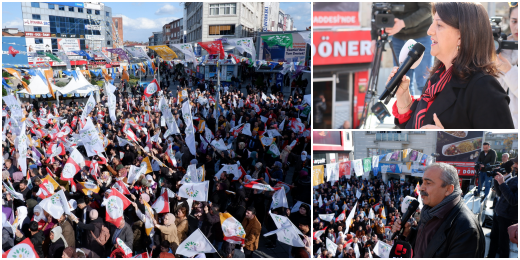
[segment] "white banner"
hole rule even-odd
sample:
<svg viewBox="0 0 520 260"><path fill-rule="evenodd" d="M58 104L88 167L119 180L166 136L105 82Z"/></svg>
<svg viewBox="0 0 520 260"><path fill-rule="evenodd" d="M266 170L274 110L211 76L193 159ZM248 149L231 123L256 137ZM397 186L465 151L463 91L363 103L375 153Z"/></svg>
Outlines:
<svg viewBox="0 0 520 260"><path fill-rule="evenodd" d="M189 43L185 43L183 44L170 44L170 46L174 47L180 50L185 56L185 60L189 62L193 62L195 64L197 63L195 55L193 49L192 45Z"/></svg>
<svg viewBox="0 0 520 260"><path fill-rule="evenodd" d="M235 46L238 51L242 54L245 52L249 53L252 57L252 61L256 61L256 51L254 45L253 38L251 37L247 37L249 38L241 38L233 39L229 38L227 39L227 43L232 46Z"/></svg>
<svg viewBox="0 0 520 260"><path fill-rule="evenodd" d="M92 156L97 155L98 152L103 152L104 150L103 142L100 137L98 131L93 124L90 118L91 117L89 117L85 126L85 127L80 130L80 136L88 156Z"/></svg>

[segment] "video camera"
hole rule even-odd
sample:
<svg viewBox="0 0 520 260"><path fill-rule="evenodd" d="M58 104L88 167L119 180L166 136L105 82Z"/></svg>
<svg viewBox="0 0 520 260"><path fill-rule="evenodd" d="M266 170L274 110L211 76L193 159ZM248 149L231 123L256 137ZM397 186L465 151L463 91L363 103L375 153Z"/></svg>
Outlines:
<svg viewBox="0 0 520 260"><path fill-rule="evenodd" d="M501 173L502 175L506 175L507 173L505 168L500 167L500 164L490 165L489 163L484 165L484 166L481 170L479 165L484 163L478 162L475 164L475 168L476 172L485 172L488 177L493 177L497 175L497 173Z"/></svg>
<svg viewBox="0 0 520 260"><path fill-rule="evenodd" d="M405 4L398 4L400 5L389 3L373 3L372 7L374 14L372 21L377 28L386 28L394 26L394 19L395 17L393 13L398 12L404 12Z"/></svg>
<svg viewBox="0 0 520 260"><path fill-rule="evenodd" d="M518 41L505 40L507 39L507 35L503 33L502 32L502 28L501 30L500 24L502 20L502 17L492 17L489 19L491 25L494 41L496 53L498 54L504 49L518 50Z"/></svg>

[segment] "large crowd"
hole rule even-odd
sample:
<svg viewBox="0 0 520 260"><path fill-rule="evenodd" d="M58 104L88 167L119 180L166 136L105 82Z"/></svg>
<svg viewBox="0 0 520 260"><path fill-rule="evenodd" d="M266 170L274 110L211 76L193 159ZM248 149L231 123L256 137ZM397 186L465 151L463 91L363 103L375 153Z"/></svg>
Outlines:
<svg viewBox="0 0 520 260"><path fill-rule="evenodd" d="M393 246L391 227L397 219L401 218L403 214L401 205L406 196L419 197L415 184L407 182L402 183L394 180L384 183L379 177L367 180L342 176L338 182L325 182L314 188L313 200L314 206L313 237L314 241L313 252L314 257L321 258L357 258L384 257L377 249ZM417 225L420 214L416 213L415 218L413 225Z"/></svg>
<svg viewBox="0 0 520 260"><path fill-rule="evenodd" d="M291 96L284 96L282 90L266 80L259 85L256 80L259 74L252 72L226 86L218 86L216 80L204 80L185 75L185 70L160 63L160 89L132 86L128 82L105 84L94 106L69 99L49 102L43 101L20 102L18 109L15 99L3 103L3 146L4 168L2 175L2 252L18 253L28 248L41 258L126 257L253 257L261 242L268 248L274 248L283 242L291 246L289 257L311 257L310 222L311 187L310 170L310 113L301 90L291 92ZM292 223L296 239L291 241L280 241L281 233ZM275 223L277 214L290 222ZM115 118L111 117L111 102L115 104ZM246 93L241 92L242 84L248 84ZM178 86L176 91L170 90L170 83ZM21 110L21 116L11 114L17 109ZM302 80L288 75L288 81ZM274 230L271 236L262 235Z"/></svg>

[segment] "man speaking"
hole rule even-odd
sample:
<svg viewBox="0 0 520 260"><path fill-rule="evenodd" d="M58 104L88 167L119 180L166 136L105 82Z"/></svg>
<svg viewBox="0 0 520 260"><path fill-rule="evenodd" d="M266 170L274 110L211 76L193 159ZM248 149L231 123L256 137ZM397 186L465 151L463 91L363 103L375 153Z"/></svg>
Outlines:
<svg viewBox="0 0 520 260"><path fill-rule="evenodd" d="M421 211L420 219L416 228L411 228L411 224L407 221L403 235L406 239L412 245L414 258L483 258L485 253L485 238L481 227L479 223L472 213L467 207L461 197L462 192L459 185L459 179L455 167L444 163L434 163L426 168L423 177L423 182L420 188L420 194L424 205ZM399 218L392 227L392 232L398 232L401 228L401 221Z"/></svg>

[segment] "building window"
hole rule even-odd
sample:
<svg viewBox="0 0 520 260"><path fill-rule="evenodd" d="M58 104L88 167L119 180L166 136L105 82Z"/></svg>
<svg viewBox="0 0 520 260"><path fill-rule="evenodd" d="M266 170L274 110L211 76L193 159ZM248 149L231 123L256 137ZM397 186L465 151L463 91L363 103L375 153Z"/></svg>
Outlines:
<svg viewBox="0 0 520 260"><path fill-rule="evenodd" d="M99 10L95 10L95 15L100 15L100 11Z"/></svg>
<svg viewBox="0 0 520 260"><path fill-rule="evenodd" d="M54 4L48 4L48 8L54 10L55 8Z"/></svg>
<svg viewBox="0 0 520 260"><path fill-rule="evenodd" d="M74 7L70 7L67 9L71 12L74 12Z"/></svg>
<svg viewBox="0 0 520 260"><path fill-rule="evenodd" d="M41 20L41 16L38 14L32 14L32 19L35 20Z"/></svg>
<svg viewBox="0 0 520 260"><path fill-rule="evenodd" d="M35 38L35 44L43 44L43 39L41 38Z"/></svg>
<svg viewBox="0 0 520 260"><path fill-rule="evenodd" d="M107 41L107 46L111 46L111 41Z"/></svg>
<svg viewBox="0 0 520 260"><path fill-rule="evenodd" d="M109 17L110 16L110 12L106 12L106 16Z"/></svg>
<svg viewBox="0 0 520 260"><path fill-rule="evenodd" d="M91 9L87 9L87 14L92 14L92 10Z"/></svg>
<svg viewBox="0 0 520 260"><path fill-rule="evenodd" d="M65 11L65 6L59 5L59 10L64 11Z"/></svg>
<svg viewBox="0 0 520 260"><path fill-rule="evenodd" d="M83 13L83 8L79 8L78 6L78 13Z"/></svg>
<svg viewBox="0 0 520 260"><path fill-rule="evenodd" d="M42 27L38 26L34 26L33 29L34 27L34 32L42 32Z"/></svg>
<svg viewBox="0 0 520 260"><path fill-rule="evenodd" d="M40 3L38 2L31 2L31 7L40 8Z"/></svg>
<svg viewBox="0 0 520 260"><path fill-rule="evenodd" d="M235 33L235 25L210 25L209 28L209 35L234 35Z"/></svg>
<svg viewBox="0 0 520 260"><path fill-rule="evenodd" d="M221 4L210 4L210 15L235 15L236 13L236 3L225 3Z"/></svg>

